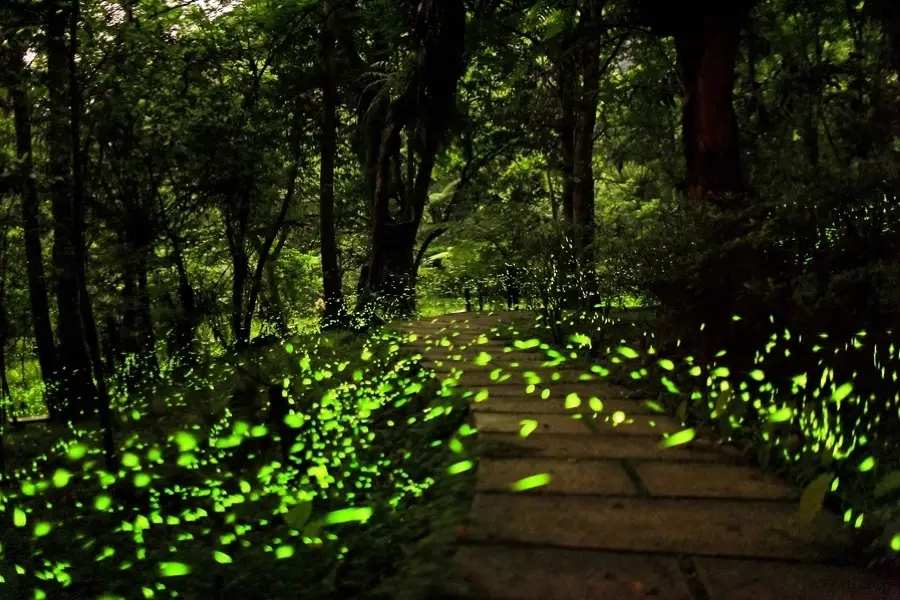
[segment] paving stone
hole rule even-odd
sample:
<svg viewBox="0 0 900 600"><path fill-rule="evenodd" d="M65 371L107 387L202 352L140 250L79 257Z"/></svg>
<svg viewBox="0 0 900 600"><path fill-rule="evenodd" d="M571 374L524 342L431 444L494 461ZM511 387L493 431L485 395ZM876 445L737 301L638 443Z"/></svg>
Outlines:
<svg viewBox="0 0 900 600"><path fill-rule="evenodd" d="M491 397L539 397L544 388L550 390L551 397L555 395L564 399L569 393L576 393L586 402L591 396L595 396L605 402L607 399L627 397L630 392L627 388L605 381L599 380L589 382L567 383L549 382L543 383L531 394L526 394L525 383L520 381L507 382L501 385L482 386L474 385L469 386L478 389L483 388L488 390Z"/></svg>
<svg viewBox="0 0 900 600"><path fill-rule="evenodd" d="M825 546L820 548L813 540L789 535L789 520L796 514L796 503L788 503L692 499L680 500L652 498L606 498L582 496L561 496L476 494L470 514L467 535L472 541L521 543L614 551L659 552L727 557L798 559L803 560L828 559L846 550L849 542L837 519L824 514L811 531Z"/></svg>
<svg viewBox="0 0 900 600"><path fill-rule="evenodd" d="M546 492L582 494L633 495L638 492L619 461L600 461L578 462L573 460L529 458L525 459L483 459L479 461L475 487L479 491L510 491L510 485L525 478L540 474L548 474L551 478L548 484L534 489L535 492Z"/></svg>
<svg viewBox="0 0 900 600"><path fill-rule="evenodd" d="M736 450L718 446L705 440L698 439L686 444L661 450L657 436L585 436L565 434L559 435L546 433L523 438L516 433L490 433L481 431L478 435L481 456L564 458L585 459L620 458L630 458L648 460L717 462L729 462Z"/></svg>
<svg viewBox="0 0 900 600"><path fill-rule="evenodd" d="M712 600L900 600L900 581L866 570L815 565L791 564L737 560L723 560L699 558L695 560L700 579L704 584Z"/></svg>
<svg viewBox="0 0 900 600"><path fill-rule="evenodd" d="M771 499L794 499L799 497L799 491L775 476L750 467L734 465L662 463L635 463L634 467L641 479L652 495Z"/></svg>
<svg viewBox="0 0 900 600"><path fill-rule="evenodd" d="M576 434L591 435L590 429L580 420L564 415L516 414L496 414L475 412L475 425L480 432L518 433L522 430L521 420L534 420L538 421L538 427L531 435L539 435L543 433L566 434Z"/></svg>
<svg viewBox="0 0 900 600"><path fill-rule="evenodd" d="M659 600L692 600L680 581L678 570L674 560L666 558L547 548L516 548L472 545L460 547L453 560L450 576L443 590L453 596L484 600L645 600L652 598Z"/></svg>
<svg viewBox="0 0 900 600"><path fill-rule="evenodd" d="M648 435L676 432L681 428L675 420L664 416L633 414L622 424L615 425L609 415L600 415L595 419L590 416L583 416L579 420L566 415L531 413L498 413L476 412L475 417L476 426L481 432L516 433L522 429L521 421L528 419L538 421L538 427L532 435L544 433L557 433L595 435L586 422L589 418L603 435Z"/></svg>
<svg viewBox="0 0 900 600"><path fill-rule="evenodd" d="M513 369L515 370L504 369L505 373L501 374L501 378L496 380L492 379L490 370L464 370L462 380L467 385L476 385L493 386L505 384L520 385L523 390L528 383L524 374L526 370ZM584 386L591 384L595 380L581 381L582 371L566 370L559 370L560 379L555 380L551 379L551 371L535 371L541 381L538 385L551 388L556 385L580 384ZM503 378L506 373L510 377Z"/></svg>
<svg viewBox="0 0 900 600"><path fill-rule="evenodd" d="M472 403L472 410L486 412L511 413L525 412L540 413L571 414L580 412L585 413L592 413L587 402L583 401L581 406L575 409L565 409L564 398L558 395L544 399L532 397L521 398L504 396L496 397L490 395L484 401ZM614 398L603 401L603 409L605 413L620 411L624 412L628 415L643 414L652 414L649 408L643 403L632 400Z"/></svg>

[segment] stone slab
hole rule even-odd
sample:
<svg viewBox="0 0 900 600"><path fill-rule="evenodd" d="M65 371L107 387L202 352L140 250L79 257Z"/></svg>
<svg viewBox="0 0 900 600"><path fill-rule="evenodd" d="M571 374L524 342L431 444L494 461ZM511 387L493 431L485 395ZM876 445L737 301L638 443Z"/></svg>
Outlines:
<svg viewBox="0 0 900 600"><path fill-rule="evenodd" d="M538 492L609 495L633 495L638 492L619 461L600 461L580 462L569 460L529 458L525 459L483 459L479 461L476 479L476 490L517 493ZM510 485L518 481L539 474L546 474L551 477L547 484L529 491L515 492L510 491Z"/></svg>
<svg viewBox="0 0 900 600"><path fill-rule="evenodd" d="M860 569L830 567L817 565L787 564L753 561L704 559L699 557L696 562L698 574L710 595L711 600L900 600L900 579Z"/></svg>
<svg viewBox="0 0 900 600"><path fill-rule="evenodd" d="M521 420L534 420L538 422L538 427L530 435L540 435L544 433L584 435L592 435L591 431L583 421L574 419L570 416L564 415L520 414L497 414L475 412L475 425L479 432L492 433L519 433L522 428Z"/></svg>
<svg viewBox="0 0 900 600"><path fill-rule="evenodd" d="M748 466L707 464L655 463L635 463L634 467L639 477L648 489L651 495L697 497L711 497L757 499L778 499L793 500L799 498L799 491L773 475Z"/></svg>
<svg viewBox="0 0 900 600"><path fill-rule="evenodd" d="M736 451L699 439L677 447L661 449L656 436L592 436L542 434L523 438L516 433L493 433L479 432L478 439L481 455L496 457L523 457L568 458L587 460L611 458L619 459L624 458L666 461L731 462Z"/></svg>
<svg viewBox="0 0 900 600"><path fill-rule="evenodd" d="M812 560L833 559L849 547L849 537L835 517L825 514L815 523L809 534L813 539L792 535L789 522L796 513L796 503L713 500L677 500L653 498L607 498L583 496L499 495L476 494L469 518L468 536L474 541L518 543L613 551L656 552L725 557Z"/></svg>
<svg viewBox="0 0 900 600"><path fill-rule="evenodd" d="M659 600L692 600L681 582L675 561L665 557L654 557L547 548L517 548L469 545L460 547L453 559L450 575L442 590L453 597L483 600L645 600L650 597Z"/></svg>
<svg viewBox="0 0 900 600"><path fill-rule="evenodd" d="M502 381L491 379L491 370L464 370L462 381L467 385L475 385L494 386L506 384L519 385L522 390L529 384L525 378L526 369L504 369L504 374L508 373L511 376ZM559 370L559 379L555 380L551 379L552 370L544 370L534 371L541 379L541 383L535 385L550 388L561 385L579 384L587 389L595 380L581 381L580 377L584 372L571 370Z"/></svg>
<svg viewBox="0 0 900 600"><path fill-rule="evenodd" d="M568 415L532 413L501 413L475 412L475 423L479 431L490 433L517 433L522 429L521 420L538 420L538 428L530 435L538 435L542 433L552 433L596 435L586 422L590 419L602 435L650 435L675 432L681 429L675 420L664 416L634 414L627 417L626 421L615 425L609 415L599 415L596 419L589 415L583 415L580 420Z"/></svg>
<svg viewBox="0 0 900 600"><path fill-rule="evenodd" d="M570 414L579 412L593 414L587 402L583 401L581 406L574 409L566 409L563 398L558 396L545 399L530 397L521 398L500 396L496 397L489 396L486 400L479 402L472 401L472 407L474 411L508 413L517 413L522 412L541 413ZM603 413L611 413L617 411L621 411L629 415L652 413L643 403L632 400L614 398L603 401Z"/></svg>
<svg viewBox="0 0 900 600"><path fill-rule="evenodd" d="M627 398L630 392L627 388L604 381L598 381L571 383L560 383L549 381L538 386L532 394L526 394L526 385L521 380L517 381L511 379L503 384L486 386L470 385L475 388L485 387L492 397L539 397L543 389L549 389L551 397L556 396L564 399L569 393L577 393L585 401L593 395L604 401L613 398Z"/></svg>

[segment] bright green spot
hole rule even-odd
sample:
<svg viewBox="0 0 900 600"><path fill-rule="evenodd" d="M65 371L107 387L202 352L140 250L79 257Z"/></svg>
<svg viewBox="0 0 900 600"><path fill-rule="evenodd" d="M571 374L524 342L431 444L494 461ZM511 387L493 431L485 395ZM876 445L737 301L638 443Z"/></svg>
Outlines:
<svg viewBox="0 0 900 600"><path fill-rule="evenodd" d="M536 430L538 426L538 421L530 419L526 419L519 422L521 426L519 435L524 438L529 436L532 432Z"/></svg>
<svg viewBox="0 0 900 600"><path fill-rule="evenodd" d="M161 577L169 577L184 576L190 574L191 570L190 566L184 563L176 562L162 562L157 566Z"/></svg>
<svg viewBox="0 0 900 600"><path fill-rule="evenodd" d="M581 404L581 400L577 393L569 393L565 399L565 409L570 410L579 407Z"/></svg>
<svg viewBox="0 0 900 600"><path fill-rule="evenodd" d="M853 384L848 382L840 386L833 392L832 397L832 401L839 402L845 399L853 390Z"/></svg>
<svg viewBox="0 0 900 600"><path fill-rule="evenodd" d="M688 443L695 438L695 430L691 428L680 431L662 439L660 445L663 448L668 448Z"/></svg>
<svg viewBox="0 0 900 600"><path fill-rule="evenodd" d="M510 489L515 492L519 492L547 485L551 479L550 475L547 473L541 473L524 478L511 484Z"/></svg>
<svg viewBox="0 0 900 600"><path fill-rule="evenodd" d="M322 521L324 525L340 524L350 522L360 522L365 523L370 517L373 511L370 507L361 507L359 508L348 508L335 511L326 514Z"/></svg>
<svg viewBox="0 0 900 600"><path fill-rule="evenodd" d="M55 487L60 488L65 487L69 482L73 474L65 469L60 468L55 471L52 477L52 480Z"/></svg>

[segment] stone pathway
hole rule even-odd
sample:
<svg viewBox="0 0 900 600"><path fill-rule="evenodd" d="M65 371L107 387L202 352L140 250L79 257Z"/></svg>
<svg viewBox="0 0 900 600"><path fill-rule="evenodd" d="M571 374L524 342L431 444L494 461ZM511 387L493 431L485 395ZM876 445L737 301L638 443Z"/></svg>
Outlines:
<svg viewBox="0 0 900 600"><path fill-rule="evenodd" d="M459 390L470 392L478 435L476 495L440 598L483 600L607 600L654 598L666 600L900 600L900 584L863 570L837 566L851 545L836 518L826 514L803 535L791 525L800 491L771 475L741 464L735 454L704 440L668 449L659 448L660 434L682 429L674 418L653 413L641 402L628 398L628 390L602 381L579 381L578 373L562 371L553 382L553 368L541 367L542 355L509 348L497 329L517 312L494 315L463 313L402 325L418 338L410 344L423 355L424 364L444 377L461 370ZM510 484L536 474L550 474L548 484L524 491L511 491ZM532 394L525 393L527 370L543 379ZM583 406L566 410L563 399L573 391L579 394ZM605 405L595 420L587 402L593 395ZM500 366L512 376L496 382L490 372ZM524 422L538 425L526 438L520 434ZM484 366L475 364L482 352L494 357ZM621 410L627 418L618 424L610 416ZM539 396L544 387L552 391L546 400Z"/></svg>

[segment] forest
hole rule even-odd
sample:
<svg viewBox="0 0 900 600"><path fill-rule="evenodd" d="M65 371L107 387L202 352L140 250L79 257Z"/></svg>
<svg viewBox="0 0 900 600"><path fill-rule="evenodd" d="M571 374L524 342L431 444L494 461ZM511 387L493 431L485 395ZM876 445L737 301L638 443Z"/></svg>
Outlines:
<svg viewBox="0 0 900 600"><path fill-rule="evenodd" d="M900 551L900 337L900 38L900 4L888 0L168 0L6 0L0 4L0 598L421 598L441 566L471 494L471 463L460 462L459 442L473 433L464 397L422 366L392 322L511 309L532 317L513 334L524 349L528 337L610 368L632 383L697 434L747 445L759 463L804 485L800 511L836 510L872 559L889 563ZM616 352L626 311L649 315L639 335L629 326Z"/></svg>

